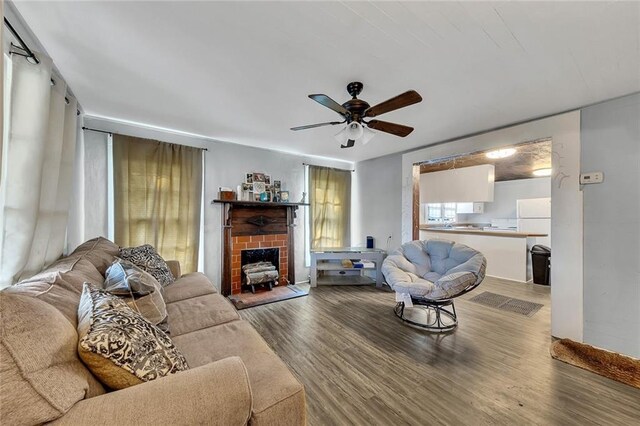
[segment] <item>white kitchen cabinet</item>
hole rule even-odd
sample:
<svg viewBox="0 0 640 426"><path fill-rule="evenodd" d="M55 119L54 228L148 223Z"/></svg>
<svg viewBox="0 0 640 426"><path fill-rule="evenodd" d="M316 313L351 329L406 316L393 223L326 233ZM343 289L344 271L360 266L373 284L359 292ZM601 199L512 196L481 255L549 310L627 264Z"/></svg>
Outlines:
<svg viewBox="0 0 640 426"><path fill-rule="evenodd" d="M456 214L477 214L484 213L484 203L480 202L469 202L465 203L456 203Z"/></svg>
<svg viewBox="0 0 640 426"><path fill-rule="evenodd" d="M420 203L448 203L479 202L492 202L494 195L494 187L495 173L493 164L482 165L427 173L420 175Z"/></svg>

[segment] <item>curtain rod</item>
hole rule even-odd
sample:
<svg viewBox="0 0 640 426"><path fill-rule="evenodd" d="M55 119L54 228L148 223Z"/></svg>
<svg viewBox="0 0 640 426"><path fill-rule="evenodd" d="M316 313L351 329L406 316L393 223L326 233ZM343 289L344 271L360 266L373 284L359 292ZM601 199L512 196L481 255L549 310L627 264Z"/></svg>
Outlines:
<svg viewBox="0 0 640 426"><path fill-rule="evenodd" d="M26 59L32 58L38 65L40 62L34 53L27 45L18 33L11 24L5 16L4 18L4 22L9 30L14 36L17 40L20 45L21 46L17 46L11 42L11 47L24 51L26 53L16 52L10 52L12 53L21 56L28 58ZM70 103L69 99L65 96L65 102L68 106ZM55 85L56 83L52 77L51 80L51 84Z"/></svg>
<svg viewBox="0 0 640 426"><path fill-rule="evenodd" d="M112 135L112 132L95 129L90 128L82 126L82 130L86 130L100 133L104 133L107 134Z"/></svg>
<svg viewBox="0 0 640 426"><path fill-rule="evenodd" d="M31 50L13 27L6 17L4 17L4 22L9 30L15 37L20 45L21 46L15 46L12 42L10 46L23 50L27 54L16 52L13 53L29 58L32 58L36 64L40 63L40 62L35 55Z"/></svg>
<svg viewBox="0 0 640 426"><path fill-rule="evenodd" d="M302 165L306 166L310 166L319 167L330 169L341 171L346 171L355 172L355 169L343 169L334 167L330 167L322 166L306 163L303 162Z"/></svg>
<svg viewBox="0 0 640 426"><path fill-rule="evenodd" d="M113 136L113 132L96 129L85 127L84 126L80 129L87 131L90 131L108 134ZM197 148L206 151L208 151L208 148L192 147L193 148Z"/></svg>

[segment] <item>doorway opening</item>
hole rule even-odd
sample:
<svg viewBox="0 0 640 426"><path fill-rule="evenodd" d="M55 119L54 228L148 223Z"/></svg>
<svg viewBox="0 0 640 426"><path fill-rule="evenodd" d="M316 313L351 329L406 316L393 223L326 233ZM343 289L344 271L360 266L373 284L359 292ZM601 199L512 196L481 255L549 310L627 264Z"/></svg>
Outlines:
<svg viewBox="0 0 640 426"><path fill-rule="evenodd" d="M551 223L551 181L552 141L550 137L530 141L424 161L413 164L413 239L444 238L467 245L484 253L488 263L487 275L506 280L550 285ZM546 262L541 270L540 262Z"/></svg>

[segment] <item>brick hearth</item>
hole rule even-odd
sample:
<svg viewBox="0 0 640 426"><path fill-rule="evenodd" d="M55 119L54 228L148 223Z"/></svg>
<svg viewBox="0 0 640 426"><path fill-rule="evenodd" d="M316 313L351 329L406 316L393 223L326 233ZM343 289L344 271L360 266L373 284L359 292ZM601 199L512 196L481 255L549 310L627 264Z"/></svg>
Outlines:
<svg viewBox="0 0 640 426"><path fill-rule="evenodd" d="M280 285L286 284L288 275L288 234L276 234L274 235L244 236L236 236L231 238L232 251L231 266L231 294L237 294L241 292L241 251L262 248L279 248L279 263Z"/></svg>

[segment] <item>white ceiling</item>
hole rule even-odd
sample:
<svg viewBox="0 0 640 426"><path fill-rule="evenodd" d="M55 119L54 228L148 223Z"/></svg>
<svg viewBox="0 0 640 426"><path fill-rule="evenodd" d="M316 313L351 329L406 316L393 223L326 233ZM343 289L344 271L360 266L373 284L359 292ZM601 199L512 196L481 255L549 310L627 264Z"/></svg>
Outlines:
<svg viewBox="0 0 640 426"><path fill-rule="evenodd" d="M458 136L577 107L640 90L640 2L277 2L47 2L17 1L16 7L52 57L88 115L122 119L194 133L225 141L293 152L357 161L422 146ZM366 84L360 97L373 105L411 88L420 92L424 102L377 118L413 126L416 130L405 139L380 133L366 146L342 150L332 136L338 129L333 127L291 132L289 127L339 119L338 115L307 98L309 93L325 93L341 103L349 99L345 86L354 79Z"/></svg>

